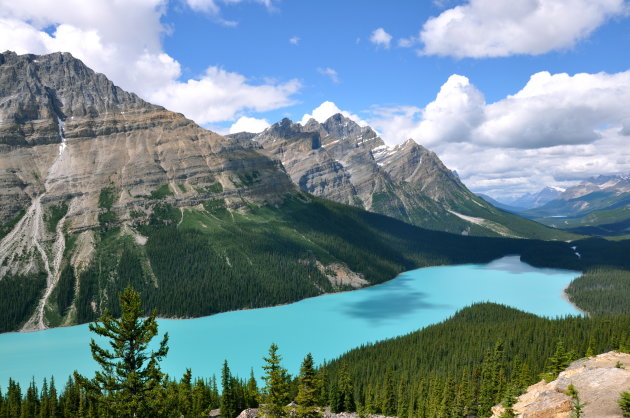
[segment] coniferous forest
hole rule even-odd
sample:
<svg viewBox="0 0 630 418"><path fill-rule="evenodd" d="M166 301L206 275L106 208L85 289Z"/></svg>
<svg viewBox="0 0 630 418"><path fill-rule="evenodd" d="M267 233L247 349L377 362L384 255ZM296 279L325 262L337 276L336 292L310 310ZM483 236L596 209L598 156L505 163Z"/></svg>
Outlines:
<svg viewBox="0 0 630 418"><path fill-rule="evenodd" d="M162 203L156 204L149 216L139 216L133 229L146 238L146 245L138 245L127 229L120 228L112 211L101 215L101 228L96 237L96 250L90 264L78 273L68 264L62 266L61 276L48 309L50 326L65 323L83 323L95 320L107 309L116 314L119 310L117 298L107 296L118 294L130 283L142 294L146 314L155 308L161 317L194 317L237 309L262 307L286 303L346 288L333 286L325 274L325 266L340 262L361 275L372 285L395 277L400 272L424 266L487 262L505 255L520 254L523 261L535 266L595 271L601 265L622 270L630 267L627 255L630 244L591 238L572 242L462 236L422 229L388 217L305 195L289 197L280 208L253 207L246 213L233 212L220 205L207 205L204 210L181 210ZM0 332L15 330L25 322L44 286L40 277L26 279L17 294L0 292L0 303L6 305L10 301L14 309L0 317ZM72 253L75 237L70 233L66 239L66 253ZM107 210L107 194L102 199L103 210ZM582 258L577 257L571 246L578 247ZM6 283L17 279L8 277Z"/></svg>
<svg viewBox="0 0 630 418"><path fill-rule="evenodd" d="M307 353L298 376L290 376L282 363L281 348L273 344L264 358L266 366L245 378L232 376L228 363L224 361L220 377L194 378L190 369L181 377L166 376L160 371L159 362L168 355L168 335L160 336L161 343L157 351L147 351L148 343L159 334L154 314L143 320L140 294L128 287L120 295L121 319L107 313L89 327L92 331L110 339L110 345L101 347L93 341L91 345L92 355L102 369L91 379L75 373L61 386L52 379L23 388L11 380L0 394L0 417L72 417L76 416L199 417L218 409L223 417L236 417L244 408L259 408L270 417L294 415L305 417L319 416L324 406L337 413L342 411L405 417L438 417L491 416L490 408L498 402L508 406L527 386L541 379L552 380L573 360L611 350L630 352L630 315L605 313L588 316L547 319L492 303L477 304L462 310L443 322L403 336L357 348L329 363L316 367L313 357ZM611 306L611 311L616 312L618 307ZM263 378L260 386L256 377Z"/></svg>

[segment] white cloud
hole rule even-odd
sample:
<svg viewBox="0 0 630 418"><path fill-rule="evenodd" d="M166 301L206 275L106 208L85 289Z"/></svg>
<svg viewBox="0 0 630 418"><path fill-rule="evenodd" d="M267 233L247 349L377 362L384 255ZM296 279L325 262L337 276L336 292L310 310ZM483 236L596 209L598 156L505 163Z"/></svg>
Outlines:
<svg viewBox="0 0 630 418"><path fill-rule="evenodd" d="M333 83L337 84L340 83L340 80L337 72L333 69L329 67L325 68L317 68L317 71L321 74L329 77Z"/></svg>
<svg viewBox="0 0 630 418"><path fill-rule="evenodd" d="M514 95L487 106L485 112L485 120L472 133L474 140L484 144L525 148L535 148L559 145L591 143L601 137L602 126L616 125L620 131L624 122L630 119L630 109L627 105L630 101L630 71L614 74L599 73L595 74L582 73L571 76L565 73L552 75L547 72L541 72L533 75L523 89Z"/></svg>
<svg viewBox="0 0 630 418"><path fill-rule="evenodd" d="M161 104L167 103L171 109L181 112L199 123L205 124L233 119L240 112L244 110L251 110L259 112L267 111L291 105L295 102L290 97L300 89L301 83L295 79L285 83L257 85L249 84L246 78L238 73L228 72L217 67L210 67L200 79L191 79L184 83L180 82L173 82L149 95L153 102Z"/></svg>
<svg viewBox="0 0 630 418"><path fill-rule="evenodd" d="M383 48L389 49L393 37L382 28L378 28L372 32L370 39L371 42L378 46L385 47Z"/></svg>
<svg viewBox="0 0 630 418"><path fill-rule="evenodd" d="M206 12L212 14L218 14L221 9L221 4L235 4L240 3L245 0L185 0L186 4L192 9L196 11ZM255 2L263 5L269 9L272 9L274 0L251 0Z"/></svg>
<svg viewBox="0 0 630 418"><path fill-rule="evenodd" d="M508 56L516 54L541 54L554 50L570 48L580 40L585 38L612 16L626 14L626 6L623 0L521 0L506 1L485 0L469 0L466 4L453 7L426 21L420 32L420 38L424 44L423 54L473 58Z"/></svg>
<svg viewBox="0 0 630 418"><path fill-rule="evenodd" d="M201 77L180 82L181 65L162 50L161 38L170 31L159 21L166 11L167 0L92 0L88 2L80 0L34 0L18 2L10 0L0 0L0 50L11 50L21 53L44 54L59 51L70 52L95 71L103 73L115 83L125 89L136 93L148 100L182 113L201 124L232 120L245 110L262 111L276 109L293 103L291 96L301 88L300 82L296 80L281 82L268 81L263 84L253 84L245 76L213 67L208 68ZM199 0L195 6L213 8L210 4L231 3L235 1L205 2ZM272 7L272 0L260 0L266 7ZM50 34L44 30L51 27L53 30Z"/></svg>
<svg viewBox="0 0 630 418"><path fill-rule="evenodd" d="M400 38L398 41L398 46L402 48L409 48L415 45L418 41L418 39L414 37L411 37L407 38Z"/></svg>
<svg viewBox="0 0 630 418"><path fill-rule="evenodd" d="M435 143L439 141L458 142L467 137L472 129L479 125L483 121L485 101L483 95L471 84L467 78L459 75L452 75L441 88L435 100L426 106L423 112L422 120L412 133L412 137L421 138L428 143Z"/></svg>
<svg viewBox="0 0 630 418"><path fill-rule="evenodd" d="M563 185L592 175L630 172L630 136L627 128L630 124L630 71L614 74L552 74L545 72L534 74L520 91L494 103L486 104L483 96L465 76L452 75L442 87L434 100L423 108L407 106L374 109L370 124L379 130L390 144L399 143L410 137L437 152L449 168L456 169L463 179L473 190L487 192L496 196L509 191L536 191L546 185Z"/></svg>
<svg viewBox="0 0 630 418"><path fill-rule="evenodd" d="M341 109L334 103L330 101L325 101L319 106L313 110L311 114L304 114L300 123L304 125L311 119L315 119L317 122L322 123L335 114L340 113L344 116L352 120L361 126L365 126L368 124L357 115Z"/></svg>
<svg viewBox="0 0 630 418"><path fill-rule="evenodd" d="M260 119L242 116L228 129L230 134L242 132L258 133L263 131L269 127L270 125L268 121L264 119Z"/></svg>
<svg viewBox="0 0 630 418"><path fill-rule="evenodd" d="M289 39L289 42L294 45L298 45L301 39L301 38L297 36L294 36Z"/></svg>
<svg viewBox="0 0 630 418"><path fill-rule="evenodd" d="M630 120L630 71L613 74L602 73L592 74L582 73L571 76L565 73L553 74L542 72L532 75L526 85L518 92L494 103L486 104L482 93L465 77L453 74L441 88L435 99L423 109L412 107L375 108L373 123L394 143L413 137L429 145L445 142L473 142L483 145L516 148L541 148L560 145L591 143L601 137L601 129L615 125L618 133L625 134Z"/></svg>

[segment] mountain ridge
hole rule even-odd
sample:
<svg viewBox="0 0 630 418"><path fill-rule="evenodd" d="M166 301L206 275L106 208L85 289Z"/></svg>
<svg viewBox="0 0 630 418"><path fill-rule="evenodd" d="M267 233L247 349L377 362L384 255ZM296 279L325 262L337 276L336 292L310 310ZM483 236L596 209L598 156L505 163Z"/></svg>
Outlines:
<svg viewBox="0 0 630 418"><path fill-rule="evenodd" d="M203 316L230 310L277 305L327 293L380 283L403 271L424 266L489 261L507 254L522 254L528 261L548 266L579 267L580 263L567 243L470 237L422 229L398 220L313 196L300 190L290 178L281 161L246 136L226 138L202 128L182 115L151 104L121 90L68 54L20 55L8 52L2 55L0 109L0 300L0 331L31 330L95 321L105 310L119 314L116 295L130 284L141 292L148 312L155 308L160 316L177 317ZM374 133L339 120L327 127L313 124L306 132L296 132L297 143L307 149L326 147L336 140L332 135L321 136L320 128L361 137L364 148L349 155L353 158L370 158L378 138ZM372 184L386 184L389 174L376 164L347 168L350 175L362 174L366 181L360 185L370 192ZM412 143L406 144L418 153L404 154L411 159L432 155ZM411 179L420 172L404 166L399 170ZM361 144L341 144L339 149L359 149ZM439 174L455 178L452 172L444 167ZM385 192L380 203L392 207ZM371 178L369 167L379 174ZM97 99L104 90L105 101Z"/></svg>
<svg viewBox="0 0 630 418"><path fill-rule="evenodd" d="M410 139L396 146L388 146L370 126L361 126L341 114L336 114L321 123L312 118L304 125L285 118L258 134L242 133L227 135L236 138L249 139L260 143L271 156L280 160L295 184L302 190L315 195L400 219L406 222L425 228L466 235L554 238L569 237L497 209L469 191L456 174L445 166L436 154Z"/></svg>

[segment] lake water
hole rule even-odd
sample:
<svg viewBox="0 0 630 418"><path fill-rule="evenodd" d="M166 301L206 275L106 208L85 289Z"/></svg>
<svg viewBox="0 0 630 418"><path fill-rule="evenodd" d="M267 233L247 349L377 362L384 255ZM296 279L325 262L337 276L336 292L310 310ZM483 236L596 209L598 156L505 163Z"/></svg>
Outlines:
<svg viewBox="0 0 630 418"><path fill-rule="evenodd" d="M276 342L284 359L283 364L293 374L298 372L301 361L307 352L312 352L316 362L334 358L359 345L405 334L446 319L458 310L475 302L487 301L500 303L543 316L553 317L580 313L563 298L563 289L580 273L571 271L532 268L514 256L500 259L485 265L464 265L426 268L406 272L382 285L355 291L321 296L278 307L238 311L189 320L160 320L160 335L166 331L170 337L170 352L162 364L163 370L173 376L180 377L188 366L195 376L219 376L223 360L227 359L233 373L246 378L252 366L257 377L261 375L262 359L272 342ZM75 369L84 374L91 374L96 369L88 348L91 335L86 325L28 333L10 333L0 335L0 387L5 388L10 376L24 386L34 377L39 386L44 377L54 375L58 389Z"/></svg>

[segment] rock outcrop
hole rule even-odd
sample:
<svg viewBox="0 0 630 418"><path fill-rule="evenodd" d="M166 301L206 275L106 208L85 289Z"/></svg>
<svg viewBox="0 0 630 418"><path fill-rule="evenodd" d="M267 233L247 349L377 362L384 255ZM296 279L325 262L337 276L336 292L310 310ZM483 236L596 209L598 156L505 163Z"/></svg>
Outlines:
<svg viewBox="0 0 630 418"><path fill-rule="evenodd" d="M543 381L529 387L525 393L519 397L517 402L513 407L517 417L528 418L569 418L572 413L572 399L565 392L570 384L576 388L579 394L581 402L586 404L583 410L583 417L611 418L624 417L617 402L621 392L630 391L630 354L615 352L608 352L594 357L582 359L574 362L553 381L548 383ZM501 405L493 407L493 418L499 418L504 409Z"/></svg>
<svg viewBox="0 0 630 418"><path fill-rule="evenodd" d="M325 408L321 413L323 418L358 418L359 414L355 412L353 413L344 412L338 413L331 412L329 408ZM251 408L243 411L239 414L237 418L249 418L266 417L266 415L261 415L259 409L255 408ZM395 417L388 417L381 415L368 414L363 416L370 418L397 418ZM291 414L288 416L296 416Z"/></svg>

